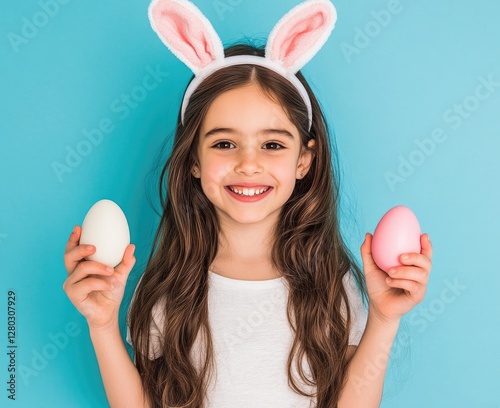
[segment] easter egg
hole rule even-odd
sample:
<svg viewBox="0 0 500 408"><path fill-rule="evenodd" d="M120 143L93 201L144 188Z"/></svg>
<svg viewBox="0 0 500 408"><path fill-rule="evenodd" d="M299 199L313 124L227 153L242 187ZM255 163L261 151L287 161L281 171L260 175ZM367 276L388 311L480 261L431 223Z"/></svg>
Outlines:
<svg viewBox="0 0 500 408"><path fill-rule="evenodd" d="M371 247L373 259L379 268L387 272L390 268L403 265L399 261L399 257L404 253L421 253L421 248L420 241L421 231L419 223L414 213L407 207L400 205L389 210L381 219L377 225L373 235Z"/></svg>
<svg viewBox="0 0 500 408"><path fill-rule="evenodd" d="M89 244L94 245L96 249L94 253L86 257L85 259L102 263L110 267L114 267L121 262L126 248L130 243L130 235L128 223L124 213L116 203L106 198L95 203L90 209L86 215L82 224L82 228L80 240L80 244Z"/></svg>

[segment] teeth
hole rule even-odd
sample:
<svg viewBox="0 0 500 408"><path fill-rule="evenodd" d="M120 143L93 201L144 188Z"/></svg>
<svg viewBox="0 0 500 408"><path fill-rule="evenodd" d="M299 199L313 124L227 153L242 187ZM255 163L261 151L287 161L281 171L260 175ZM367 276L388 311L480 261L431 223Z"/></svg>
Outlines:
<svg viewBox="0 0 500 408"><path fill-rule="evenodd" d="M240 195L250 196L257 195L258 195L268 190L270 188L269 187L258 189L257 189L249 188L251 189L245 188L241 190L240 190L230 186L228 187L234 192Z"/></svg>

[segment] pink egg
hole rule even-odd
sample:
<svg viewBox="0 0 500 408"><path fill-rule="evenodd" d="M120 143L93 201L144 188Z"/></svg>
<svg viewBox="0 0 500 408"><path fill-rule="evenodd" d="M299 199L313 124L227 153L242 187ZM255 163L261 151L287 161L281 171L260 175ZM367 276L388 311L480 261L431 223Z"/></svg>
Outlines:
<svg viewBox="0 0 500 408"><path fill-rule="evenodd" d="M381 218L374 232L371 247L373 259L379 268L387 272L390 268L403 265L399 261L399 257L404 253L420 253L421 249L420 240L421 232L419 223L414 213L407 207L401 205L392 208Z"/></svg>

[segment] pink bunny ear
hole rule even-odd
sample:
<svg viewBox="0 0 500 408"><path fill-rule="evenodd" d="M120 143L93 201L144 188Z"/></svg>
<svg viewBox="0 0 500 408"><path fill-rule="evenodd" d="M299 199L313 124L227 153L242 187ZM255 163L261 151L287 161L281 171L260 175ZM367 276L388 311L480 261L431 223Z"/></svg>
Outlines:
<svg viewBox="0 0 500 408"><path fill-rule="evenodd" d="M224 58L224 52L222 42L209 21L194 4L187 0L153 0L148 9L148 14L151 25L162 41L171 51L178 58L188 66L196 75L205 67L213 62Z"/></svg>
<svg viewBox="0 0 500 408"><path fill-rule="evenodd" d="M280 19L271 32L269 36L266 48L266 57L283 65L287 72L294 74L310 60L319 50L325 43L334 27L337 17L336 9L329 0L307 0L292 9Z"/></svg>

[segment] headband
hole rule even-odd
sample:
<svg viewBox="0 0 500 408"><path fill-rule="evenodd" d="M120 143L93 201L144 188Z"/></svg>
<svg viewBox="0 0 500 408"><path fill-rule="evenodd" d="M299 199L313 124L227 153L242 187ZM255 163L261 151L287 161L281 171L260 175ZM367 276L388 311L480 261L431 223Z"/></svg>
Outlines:
<svg viewBox="0 0 500 408"><path fill-rule="evenodd" d="M181 111L181 120L184 125L184 113L192 94L203 80L219 69L234 65L249 64L262 66L272 70L284 77L297 89L307 107L310 131L312 121L312 112L311 103L306 90L295 74L317 53L325 43L333 30L337 18L336 9L329 0L307 0L294 7L279 20L269 35L265 50L265 57L246 55L225 57L223 45L212 25L199 9L190 0L152 0L148 10L148 15L152 29L175 56L191 69L195 76L189 85L184 95Z"/></svg>

